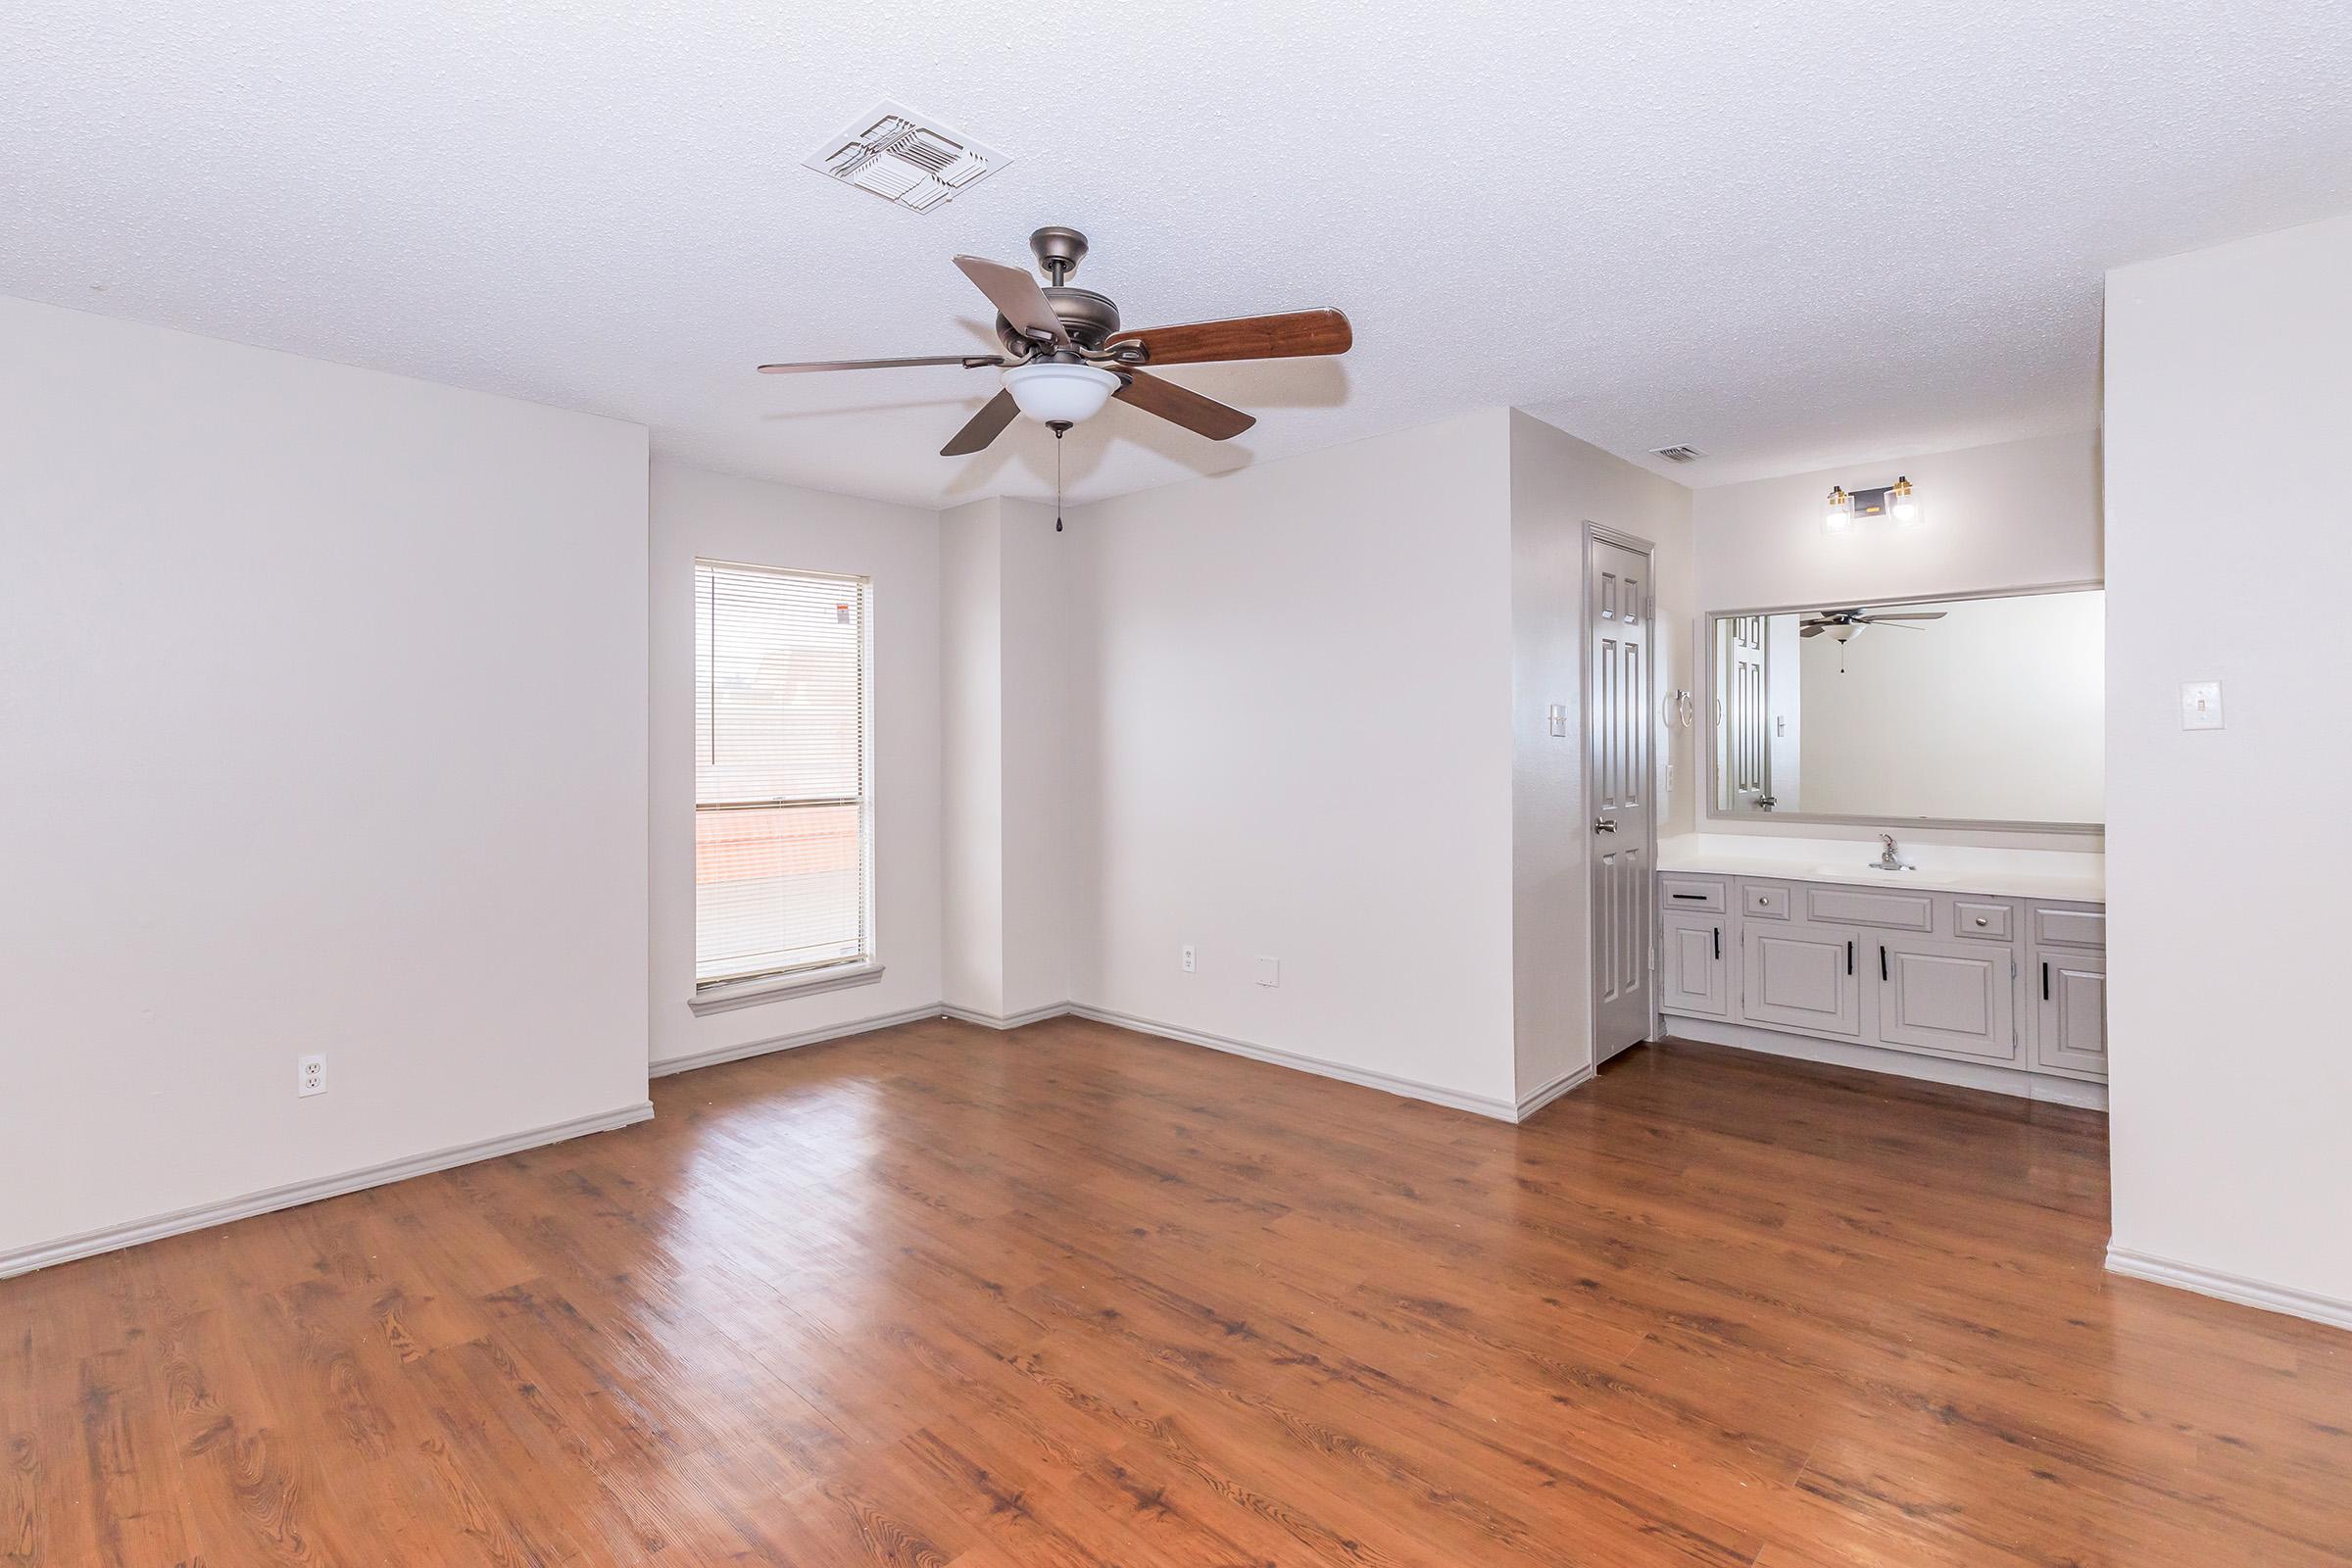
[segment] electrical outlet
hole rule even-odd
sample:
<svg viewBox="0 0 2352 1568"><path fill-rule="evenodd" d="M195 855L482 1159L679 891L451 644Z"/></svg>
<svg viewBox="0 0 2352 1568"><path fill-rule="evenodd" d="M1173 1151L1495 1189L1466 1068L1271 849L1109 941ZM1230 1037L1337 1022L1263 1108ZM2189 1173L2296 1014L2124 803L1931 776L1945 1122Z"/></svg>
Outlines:
<svg viewBox="0 0 2352 1568"><path fill-rule="evenodd" d="M298 1061L297 1096L306 1098L325 1093L327 1088L326 1057L322 1053L301 1056Z"/></svg>
<svg viewBox="0 0 2352 1568"><path fill-rule="evenodd" d="M1181 948L1180 961L1182 972L1189 974L1196 972L1196 949L1191 945L1186 945Z"/></svg>
<svg viewBox="0 0 2352 1568"><path fill-rule="evenodd" d="M1280 963L1277 957L1266 956L1259 956L1256 959L1256 984L1266 987L1278 987L1280 983Z"/></svg>

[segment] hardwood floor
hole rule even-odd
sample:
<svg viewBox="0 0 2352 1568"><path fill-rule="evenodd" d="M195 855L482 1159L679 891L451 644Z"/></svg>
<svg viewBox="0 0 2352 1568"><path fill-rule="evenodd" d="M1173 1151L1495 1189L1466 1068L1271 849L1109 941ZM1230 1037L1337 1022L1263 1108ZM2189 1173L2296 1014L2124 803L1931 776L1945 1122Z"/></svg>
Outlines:
<svg viewBox="0 0 2352 1568"><path fill-rule="evenodd" d="M0 1563L56 1565L915 1564L983 1568L1281 1564L2264 1565L2352 1562L2352 1336L2106 1275L2104 1124L2097 1116L1691 1046L1639 1049L1521 1129L1067 1018L1005 1035L942 1021L658 1081L654 1122L0 1283Z"/></svg>

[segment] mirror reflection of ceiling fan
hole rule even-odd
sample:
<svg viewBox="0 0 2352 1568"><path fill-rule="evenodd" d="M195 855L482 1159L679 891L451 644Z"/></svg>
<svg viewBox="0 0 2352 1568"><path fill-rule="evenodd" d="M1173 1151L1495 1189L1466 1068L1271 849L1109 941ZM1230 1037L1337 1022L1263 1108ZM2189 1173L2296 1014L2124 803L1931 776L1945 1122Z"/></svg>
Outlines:
<svg viewBox="0 0 2352 1568"><path fill-rule="evenodd" d="M1799 622L1799 637L1811 638L1828 631L1841 644L1849 642L1867 626L1884 624L1896 629L1923 629L1906 623L1945 618L1946 612L1925 612L1869 613L1866 606L1840 610L1824 610Z"/></svg>
<svg viewBox="0 0 2352 1568"><path fill-rule="evenodd" d="M1027 270L962 255L955 263L998 310L994 328L1004 354L762 365L758 368L769 374L941 365L1003 370L1003 387L941 451L946 457L982 452L1021 414L1046 424L1058 436L1114 399L1212 440L1231 439L1255 423L1248 414L1152 374L1145 367L1346 354L1353 341L1344 314L1331 308L1139 330L1125 329L1112 299L1066 282L1088 251L1087 237L1073 228L1056 225L1038 229L1030 245L1050 282L1043 288Z"/></svg>

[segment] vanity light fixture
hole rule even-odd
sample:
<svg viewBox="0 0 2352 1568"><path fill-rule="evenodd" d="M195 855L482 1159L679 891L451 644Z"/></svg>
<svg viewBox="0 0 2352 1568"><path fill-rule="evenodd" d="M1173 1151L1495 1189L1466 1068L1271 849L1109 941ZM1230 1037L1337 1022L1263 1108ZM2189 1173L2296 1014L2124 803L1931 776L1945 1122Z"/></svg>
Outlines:
<svg viewBox="0 0 2352 1568"><path fill-rule="evenodd" d="M1833 534L1851 533L1861 521L1890 518L1899 525L1910 525L1920 521L1921 508L1917 489L1906 476L1900 476L1891 484L1846 492L1841 486L1834 487L1827 500L1824 515L1824 530Z"/></svg>
<svg viewBox="0 0 2352 1568"><path fill-rule="evenodd" d="M1840 487L1834 487L1828 498L1824 518L1825 531L1835 534L1849 532L1855 522L1854 499Z"/></svg>
<svg viewBox="0 0 2352 1568"><path fill-rule="evenodd" d="M1921 514L1916 490L1907 476L1899 476L1887 492L1887 510L1897 525L1909 525L1917 522Z"/></svg>

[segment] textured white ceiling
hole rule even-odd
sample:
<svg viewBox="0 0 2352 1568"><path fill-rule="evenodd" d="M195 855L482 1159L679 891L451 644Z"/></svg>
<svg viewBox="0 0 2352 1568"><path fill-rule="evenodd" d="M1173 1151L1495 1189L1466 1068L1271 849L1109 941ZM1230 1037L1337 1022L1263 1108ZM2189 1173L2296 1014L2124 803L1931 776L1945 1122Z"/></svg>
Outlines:
<svg viewBox="0 0 2352 1568"><path fill-rule="evenodd" d="M662 452L727 470L907 502L1051 493L1052 438L1025 421L979 459L934 454L993 387L992 372L940 369L775 379L752 373L760 361L983 349L986 307L948 262L959 250L1021 264L1032 226L1072 222L1096 245L1081 275L1140 325L1332 303L1351 314L1359 348L1344 361L1185 368L1169 375L1260 415L1255 430L1218 446L1116 406L1068 440L1069 493L1095 498L1508 402L1626 456L1688 441L1711 455L1673 476L1699 485L2092 424L2102 268L2352 209L2352 7L2343 0L1941 0L1526 3L1169 0L1152 4L809 6L787 0L15 0L0 9L0 291L645 421ZM949 207L918 217L798 167L825 138L882 96L900 98L1014 158L1011 167Z"/></svg>

